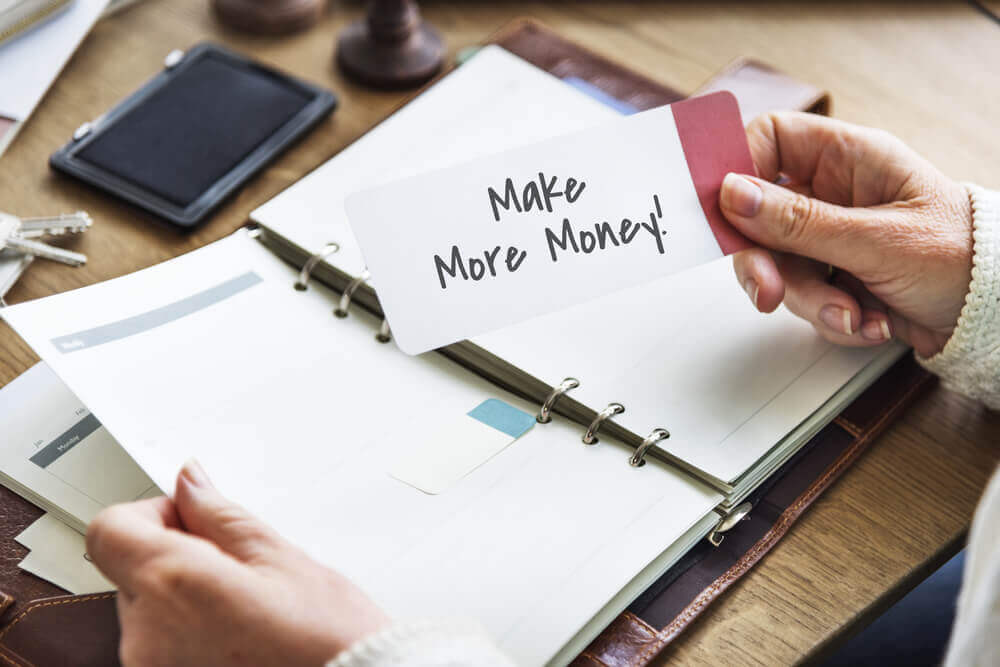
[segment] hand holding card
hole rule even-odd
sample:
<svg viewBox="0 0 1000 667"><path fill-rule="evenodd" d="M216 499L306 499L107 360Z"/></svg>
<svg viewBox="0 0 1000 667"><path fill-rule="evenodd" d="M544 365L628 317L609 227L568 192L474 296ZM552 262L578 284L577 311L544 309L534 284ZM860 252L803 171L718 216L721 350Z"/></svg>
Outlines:
<svg viewBox="0 0 1000 667"><path fill-rule="evenodd" d="M346 203L348 217L365 257L396 340L403 351L416 354L701 264L743 249L751 245L723 218L717 202L721 182L727 172L755 173L736 99L723 91L655 109L600 126L351 195Z"/></svg>

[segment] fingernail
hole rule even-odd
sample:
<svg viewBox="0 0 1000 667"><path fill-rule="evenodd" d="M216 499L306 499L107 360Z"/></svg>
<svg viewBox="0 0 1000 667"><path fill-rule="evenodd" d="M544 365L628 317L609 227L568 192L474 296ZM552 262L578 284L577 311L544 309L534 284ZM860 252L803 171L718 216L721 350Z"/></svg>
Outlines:
<svg viewBox="0 0 1000 667"><path fill-rule="evenodd" d="M853 335L851 312L847 309L833 305L827 305L821 309L819 316L820 320L829 328L834 331L848 335Z"/></svg>
<svg viewBox="0 0 1000 667"><path fill-rule="evenodd" d="M721 197L723 205L737 214L744 217L753 217L759 212L762 204L763 194L759 186L755 183L735 173L730 173L725 176L722 186Z"/></svg>
<svg viewBox="0 0 1000 667"><path fill-rule="evenodd" d="M181 471L181 473L190 483L199 488L211 488L212 484L203 468L196 459L192 458L186 461Z"/></svg>
<svg viewBox="0 0 1000 667"><path fill-rule="evenodd" d="M754 279L751 278L746 280L743 287L745 291L750 298L755 308L758 308L759 287Z"/></svg>
<svg viewBox="0 0 1000 667"><path fill-rule="evenodd" d="M868 340L875 341L888 341L891 337L891 332L886 320L879 319L879 320L870 321L863 324L861 330L862 337Z"/></svg>

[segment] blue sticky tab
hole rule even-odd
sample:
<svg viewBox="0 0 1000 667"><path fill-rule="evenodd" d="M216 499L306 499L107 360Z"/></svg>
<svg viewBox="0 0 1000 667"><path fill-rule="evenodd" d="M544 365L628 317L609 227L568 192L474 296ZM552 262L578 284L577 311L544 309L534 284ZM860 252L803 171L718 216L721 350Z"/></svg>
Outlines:
<svg viewBox="0 0 1000 667"><path fill-rule="evenodd" d="M636 113L640 110L630 103L617 99L602 89L586 80L574 76L570 76L561 79L566 83L624 115L631 115Z"/></svg>
<svg viewBox="0 0 1000 667"><path fill-rule="evenodd" d="M468 413L468 416L508 435L516 439L528 431L535 424L535 417L499 399L491 398L484 401Z"/></svg>

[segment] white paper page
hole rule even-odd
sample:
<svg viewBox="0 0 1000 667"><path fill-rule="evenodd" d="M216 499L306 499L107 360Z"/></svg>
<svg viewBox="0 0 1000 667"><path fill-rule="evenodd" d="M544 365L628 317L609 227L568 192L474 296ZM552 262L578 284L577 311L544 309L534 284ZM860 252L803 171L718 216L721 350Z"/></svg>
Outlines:
<svg viewBox="0 0 1000 667"><path fill-rule="evenodd" d="M31 551L20 563L19 567L76 595L114 590L115 586L103 576L87 555L84 536L60 521L52 514L44 514L14 539Z"/></svg>
<svg viewBox="0 0 1000 667"><path fill-rule="evenodd" d="M0 442L0 481L50 511L58 513L64 520L82 531L93 517L105 506L159 494L152 481L120 447L96 418L65 385L45 363L38 363L0 390L0 432L4 436Z"/></svg>
<svg viewBox="0 0 1000 667"><path fill-rule="evenodd" d="M20 277L33 260L32 256L23 255L9 251L0 251L0 300L4 296Z"/></svg>
<svg viewBox="0 0 1000 667"><path fill-rule="evenodd" d="M377 323L357 312L344 321L330 315L338 296L314 285L306 293L293 290L296 272L242 233L128 277L2 310L3 315L69 385L157 482L169 488L184 459L197 455L219 487L322 561L347 574L396 617L457 616L477 618L519 663L538 664L550 658L627 582L722 499L655 463L635 470L627 464L628 452L609 443L587 448L580 443L581 428L559 421L537 426L441 495L429 496L387 475L413 438L495 396L529 412L534 409L436 354L411 357L374 339ZM221 293L212 289L249 273L260 278Z"/></svg>
<svg viewBox="0 0 1000 667"><path fill-rule="evenodd" d="M328 242L337 241L342 249L326 261L352 275L358 275L366 266L345 216L343 202L347 195L358 190L576 130L619 115L614 110L498 46L488 46L349 147L268 202L251 213L252 219L273 229L306 250L317 251Z"/></svg>
<svg viewBox="0 0 1000 667"><path fill-rule="evenodd" d="M627 410L613 419L642 436L657 427L668 428L672 437L658 445L722 480L733 481L878 355L900 353L896 344L864 349L840 348L824 341L810 325L783 309L767 316L756 311L737 282L728 258L704 266L476 338L472 341L552 385L571 375L581 381L571 395L597 410L613 401L622 403Z"/></svg>
<svg viewBox="0 0 1000 667"><path fill-rule="evenodd" d="M23 121L28 117L107 5L109 0L73 0L70 6L53 18L0 45L0 116Z"/></svg>

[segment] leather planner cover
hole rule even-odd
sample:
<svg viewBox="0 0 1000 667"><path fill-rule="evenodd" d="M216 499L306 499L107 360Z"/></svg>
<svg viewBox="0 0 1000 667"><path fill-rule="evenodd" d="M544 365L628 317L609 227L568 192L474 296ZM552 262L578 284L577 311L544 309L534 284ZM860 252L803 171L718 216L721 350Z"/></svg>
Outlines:
<svg viewBox="0 0 1000 667"><path fill-rule="evenodd" d="M918 395L935 380L906 355L747 499L753 505L748 515L726 532L717 546L704 539L611 623L573 663L582 666L647 665L739 578L765 556L813 502ZM18 666L40 665L91 666L117 665L118 628L114 593L67 597L62 590L16 567L28 551L12 539L42 514L41 510L0 486L0 663ZM684 94L614 63L530 20L517 20L489 39L560 78L581 80L614 100L641 111L682 99ZM746 115L765 110L798 109L828 114L830 103L828 94L754 60L737 60L699 88L698 93L730 88L737 96Z"/></svg>

